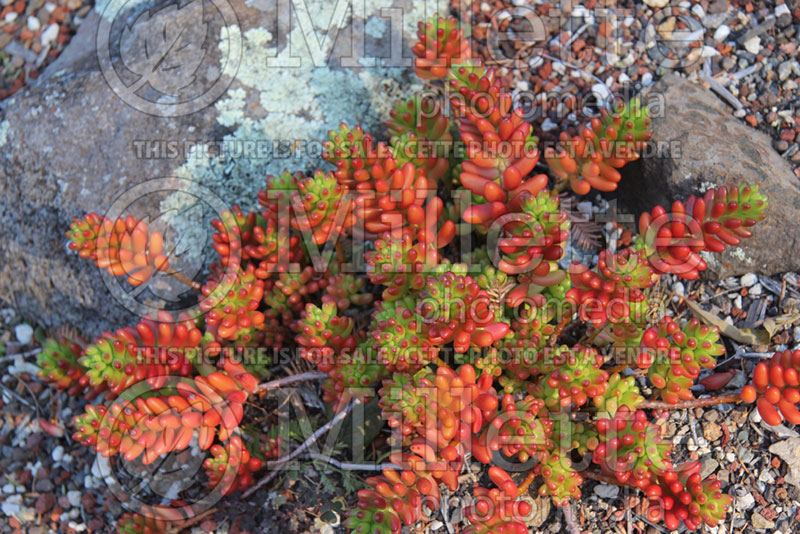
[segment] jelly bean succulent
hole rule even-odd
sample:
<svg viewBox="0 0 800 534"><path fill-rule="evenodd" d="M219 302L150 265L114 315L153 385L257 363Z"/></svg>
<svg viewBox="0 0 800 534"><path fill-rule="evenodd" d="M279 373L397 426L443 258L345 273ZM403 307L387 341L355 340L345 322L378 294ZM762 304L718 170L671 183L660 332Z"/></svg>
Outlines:
<svg viewBox="0 0 800 534"><path fill-rule="evenodd" d="M559 196L617 189L621 167L640 156L650 138L648 109L637 100L613 105L574 136L562 134L559 147L546 149L541 166L538 139L499 73L475 56L456 19L435 17L421 25L413 48L415 71L442 98L407 98L395 104L384 133L343 124L323 141L322 167L268 176L256 200L260 211L246 212L235 206L211 221L214 261L195 281L169 268L170 243L132 214L113 220L92 213L76 219L67 233L70 249L137 287L172 276L195 292L196 305L175 316L165 310L88 342L77 336L58 336L46 342L39 357L40 376L56 388L97 400L74 418L74 438L104 456L152 464L169 452L204 454L205 484L225 495L242 490L246 497L272 478L261 471L299 457L318 436L286 453L292 442L261 418L261 393L300 380L322 379L321 396L339 421L357 405L375 400L387 428L388 462L356 495L344 525L355 533L399 533L439 508L441 485L457 492L471 458L485 467L492 487L474 486L472 504L464 510L465 532L480 534L526 533L527 489L536 479L538 492L561 507L580 497L583 478L600 476L646 495L649 521L662 521L669 529L719 525L731 500L713 477L702 479L695 464L674 465L652 410L691 404L702 369L713 369L724 350L716 328L661 313L649 305L654 287L665 274L695 279L707 266L700 254L720 252L753 235L755 225L765 217L769 201L757 185L721 186L641 215L638 235L627 247L600 250L595 265L563 261L570 238L570 219ZM767 424L800 423L800 351L784 351L759 365L741 400L754 403ZM125 514L118 522L119 532L165 532L176 515L161 505ZM272 368L272 357L237 362L237 353L295 348L290 364ZM275 371L316 369L258 384ZM526 470L523 484L499 465ZM656 393L646 400L643 385Z"/></svg>

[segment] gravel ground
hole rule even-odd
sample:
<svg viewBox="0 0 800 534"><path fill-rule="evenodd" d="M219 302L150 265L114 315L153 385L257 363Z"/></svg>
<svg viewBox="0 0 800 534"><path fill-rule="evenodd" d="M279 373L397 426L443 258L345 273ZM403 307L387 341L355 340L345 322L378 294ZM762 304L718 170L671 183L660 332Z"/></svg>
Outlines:
<svg viewBox="0 0 800 534"><path fill-rule="evenodd" d="M9 97L31 80L36 79L41 71L60 54L82 21L90 11L94 3L80 0L3 0L0 3L0 100Z"/></svg>
<svg viewBox="0 0 800 534"><path fill-rule="evenodd" d="M565 1L560 3L496 0L492 2L475 2L469 7L458 6L459 17L471 22L478 52L498 63L503 75L523 95L534 95L538 105L533 114L541 140L552 143L563 128L575 129L595 107L598 99L607 99L609 94L628 98L656 82L664 73L675 72L700 80L729 104L733 115L771 136L776 150L792 163L796 175L800 177L800 69L798 50L800 35L800 2L793 0L771 2L748 0L712 0L669 2L665 0L586 2ZM544 114L540 99L550 102ZM545 34L532 28L547 29Z"/></svg>

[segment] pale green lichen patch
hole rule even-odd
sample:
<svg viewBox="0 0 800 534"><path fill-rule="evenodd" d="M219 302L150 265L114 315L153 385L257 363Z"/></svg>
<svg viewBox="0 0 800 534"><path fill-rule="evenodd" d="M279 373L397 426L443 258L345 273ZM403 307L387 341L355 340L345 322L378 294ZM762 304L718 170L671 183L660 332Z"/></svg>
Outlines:
<svg viewBox="0 0 800 534"><path fill-rule="evenodd" d="M330 21L336 22L341 13L335 11L336 1L323 2L306 2L308 19L313 24L316 34L307 34L296 21L288 36L289 46L263 27L248 29L241 33L242 50L241 63L229 90L214 106L217 122L229 132L215 142L223 148L223 153L210 155L207 151L195 150L187 155L187 162L174 171L176 176L193 179L218 194L229 206L239 203L244 210L257 208L256 195L268 174L278 174L283 170L312 172L316 169L333 169L321 159L322 143L330 129L338 128L339 123L359 124L379 138L385 138L385 122L395 102L423 89L422 84L410 85L412 68L362 67L356 68L342 67L336 57L325 66L318 66L320 54L327 59L335 40L324 35L336 35L336 27L328 27ZM391 7L391 0L379 0L367 6L365 30L372 38L390 39L391 28L388 20L374 16L384 7ZM424 2L413 2L414 8L404 13L405 34L410 38L418 20L430 15L419 9ZM186 198L174 195L162 201L162 210L180 214ZM219 45L222 50L239 36L237 27L224 28ZM172 223L178 231L190 234L198 229L187 222L176 220ZM339 39L349 39L348 31L343 31ZM350 26L349 12L343 23Z"/></svg>

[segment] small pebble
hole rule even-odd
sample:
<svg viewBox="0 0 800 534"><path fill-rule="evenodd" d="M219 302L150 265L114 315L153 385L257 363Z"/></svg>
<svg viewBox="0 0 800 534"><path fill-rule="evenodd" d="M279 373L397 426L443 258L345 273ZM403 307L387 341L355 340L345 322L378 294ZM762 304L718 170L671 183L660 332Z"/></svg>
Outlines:
<svg viewBox="0 0 800 534"><path fill-rule="evenodd" d="M747 40L744 44L745 49L752 54L757 55L761 50L761 41L760 37L756 36Z"/></svg>
<svg viewBox="0 0 800 534"><path fill-rule="evenodd" d="M56 463L60 462L64 455L64 447L59 445L54 448L51 454L52 460Z"/></svg>
<svg viewBox="0 0 800 534"><path fill-rule="evenodd" d="M713 35L714 40L719 42L723 42L727 38L730 33L730 28L726 25L720 25L716 30Z"/></svg>
<svg viewBox="0 0 800 534"><path fill-rule="evenodd" d="M42 46L46 46L56 41L58 34L59 28L58 24L54 23L48 26L42 33L40 38Z"/></svg>
<svg viewBox="0 0 800 534"><path fill-rule="evenodd" d="M32 327L26 323L22 323L15 327L15 334L17 341L23 345L28 345L32 338L34 332Z"/></svg>
<svg viewBox="0 0 800 534"><path fill-rule="evenodd" d="M80 506L81 502L81 492L76 490L71 491L67 492L67 498L69 503L72 507L76 507Z"/></svg>
<svg viewBox="0 0 800 534"><path fill-rule="evenodd" d="M762 294L763 290L762 286L760 283L752 286L749 290L749 294L753 296L758 296Z"/></svg>
<svg viewBox="0 0 800 534"><path fill-rule="evenodd" d="M742 286L749 288L755 284L759 280L756 274L751 273L747 273L742 276L740 281Z"/></svg>

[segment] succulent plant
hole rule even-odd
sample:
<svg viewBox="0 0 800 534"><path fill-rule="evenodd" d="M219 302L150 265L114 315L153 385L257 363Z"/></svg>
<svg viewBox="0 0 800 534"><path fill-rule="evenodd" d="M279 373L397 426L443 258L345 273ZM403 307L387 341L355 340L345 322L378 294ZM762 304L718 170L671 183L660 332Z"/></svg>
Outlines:
<svg viewBox="0 0 800 534"><path fill-rule="evenodd" d="M648 129L650 125L648 107L642 107L639 99L633 99L628 104L618 103L612 112L603 109L599 118L592 119L587 126L583 127L577 136L570 137L565 131L559 136L562 147L558 150L549 147L545 155L548 164L559 180L569 185L576 194L585 195L593 188L602 191L616 191L621 176L617 169L629 162L637 159L652 134Z"/></svg>
<svg viewBox="0 0 800 534"><path fill-rule="evenodd" d="M292 202L292 207L294 214L292 221L293 226L302 233L310 234L314 243L320 245L332 239L336 240L342 235L344 230L354 224L351 202L347 197L348 189L338 183L333 173L323 173L317 170L313 176L300 180L297 185L297 194L293 195Z"/></svg>
<svg viewBox="0 0 800 534"><path fill-rule="evenodd" d="M414 372L436 359L438 348L428 340L423 330L424 326L422 317L400 304L393 305L390 301L374 315L375 328L369 334L374 341L375 360L386 367L387 372Z"/></svg>
<svg viewBox="0 0 800 534"><path fill-rule="evenodd" d="M682 327L651 304L662 274L694 279L707 265L700 255L739 245L765 216L769 201L757 186L719 187L640 216L639 235L598 252L597 266L563 262L572 225L558 193L569 185L576 194L617 189L620 168L643 152L650 135L648 111L635 100L602 112L575 136L562 133L560 146L543 154L555 183L541 171L538 141L506 82L508 74L482 65L454 20L436 17L422 24L414 50L416 70L433 85L445 89L448 107L430 97L405 98L392 109L387 132L368 133L343 123L324 140L322 158L335 167L332 172L285 172L269 177L257 197L261 213L232 208L211 223L217 259L202 285L169 268L161 235L131 215L112 220L93 213L74 221L68 233L70 250L138 286L160 270L199 294L195 311L175 317L163 312L86 344L78 338L58 337L44 343L38 359L42 378L75 395L87 385L90 398L102 392L107 396L74 419L74 438L102 455L155 465L161 455L196 445L203 452L210 484L226 493L250 486L264 460L299 459L304 447L279 438L271 415L252 417L263 392L289 383L324 378L320 396L339 420L376 395L381 418L391 428L389 460L395 467L368 479L345 523L354 533L399 533L439 506L441 484L456 493L469 455L483 465L496 488L476 487L461 530L476 534L523 534L529 507L508 473L496 465L501 458L536 462L522 488L539 477L539 492L560 506L580 497L583 477L606 478L643 491L649 520L672 528L720 525L730 500L716 479L701 480L697 463L674 467L671 446L661 438L651 410L731 401L729 395L694 401L691 389L703 369L713 369L724 350L717 331L692 318ZM800 423L800 351L784 351L759 364L741 399L754 403L767 424ZM185 516L166 504L123 517L118 528L129 533L165 532ZM243 354L297 350L300 360L237 358ZM259 387L258 380L277 370L273 363L300 373ZM730 372L705 379L707 388L722 387ZM656 392L636 386L645 369ZM592 456L593 465L571 463L580 456ZM373 442L380 458L385 434ZM131 400L127 389L145 392ZM253 437L250 451L241 436Z"/></svg>
<svg viewBox="0 0 800 534"><path fill-rule="evenodd" d="M671 318L665 317L658 325L645 331L641 341L643 351L638 358L640 367L649 368L648 375L652 383L660 390L662 398L667 402L674 403L695 398L690 390L702 368L713 369L717 363L715 357L724 353L724 348L719 341L718 329L701 324L698 319L691 319L682 330Z"/></svg>
<svg viewBox="0 0 800 534"><path fill-rule="evenodd" d="M566 505L571 497L577 499L581 497L580 487L583 482L583 477L574 469L568 456L555 453L545 453L535 468L536 473L542 476L544 482L539 491L540 496L550 496L556 505Z"/></svg>
<svg viewBox="0 0 800 534"><path fill-rule="evenodd" d="M600 443L594 448L592 460L606 472L615 477L619 482L645 490L658 482L658 477L672 470L672 465L668 458L671 450L671 445L661 439L659 427L649 422L645 413L640 410L633 412L626 406L622 406L611 420L606 418L597 420L596 425Z"/></svg>
<svg viewBox="0 0 800 534"><path fill-rule="evenodd" d="M644 250L651 265L656 273L673 273L685 279L694 279L707 268L706 262L699 256L700 251L721 252L728 246L738 246L743 238L752 237L751 227L765 218L764 212L768 206L768 199L760 190L758 186L745 184L740 187L709 188L701 199L692 195L685 203L678 201L674 202L670 212L659 206L641 215L639 221L639 234L636 245L639 249Z"/></svg>
<svg viewBox="0 0 800 534"><path fill-rule="evenodd" d="M134 286L142 285L157 271L166 271L169 267L169 261L164 253L163 236L158 232L151 232L145 222L132 216L112 220L90 212L83 219L75 218L67 234L70 241L69 248L78 252L81 257L92 260L99 268L107 270L112 276L126 276L129 283Z"/></svg>
<svg viewBox="0 0 800 534"><path fill-rule="evenodd" d="M548 409L555 411L572 406L581 407L591 399L595 399L604 395L608 388L608 373L600 368L603 363L603 359L594 348L577 345L571 349L565 346L561 346L545 354L553 369L550 373L539 376L537 382L529 387L531 394L543 400Z"/></svg>
<svg viewBox="0 0 800 534"><path fill-rule="evenodd" d="M105 384L112 393L118 394L137 382L144 380L153 388L159 389L170 376L188 376L192 369L190 358L200 344L202 334L194 325L192 321L185 319L177 323L168 312L160 311L156 320L146 315L135 328L130 327L118 330L114 333L106 332L83 350L83 354L78 360L79 364L85 368L89 383L93 386Z"/></svg>
<svg viewBox="0 0 800 534"><path fill-rule="evenodd" d="M117 525L117 530L118 534L166 534L168 522L163 519L157 519L144 516L140 514L133 514L125 512L119 519Z"/></svg>
<svg viewBox="0 0 800 534"><path fill-rule="evenodd" d="M78 362L88 343L77 334L59 333L53 338L48 338L43 344L42 349L37 358L37 365L41 368L37 375L58 390L66 390L71 397L85 392L84 396L85 400L92 400L108 389L108 385L104 382L90 386L90 377L86 374L87 369Z"/></svg>
<svg viewBox="0 0 800 534"><path fill-rule="evenodd" d="M757 402L758 411L764 421L768 424L774 426L780 425L784 419L791 424L800 424L800 412L798 408L800 401L800 350L785 350L781 352L776 352L768 362L760 362L754 370L751 384L744 387L741 392L741 397L744 402L749 403Z"/></svg>
<svg viewBox="0 0 800 534"><path fill-rule="evenodd" d="M441 345L452 341L456 352L465 352L471 345L477 347L487 347L505 336L509 330L509 324L497 320L497 314L489 308L489 299L484 290L469 276L455 275L452 271L434 276L428 276L425 289L420 295L421 300L416 311L421 315L424 325L424 330L432 343Z"/></svg>
<svg viewBox="0 0 800 534"><path fill-rule="evenodd" d="M265 317L258 307L264 294L264 282L256 276L254 267L250 264L246 270L228 271L217 278L209 279L202 289L200 298L199 307L205 314L204 318L206 327L217 339L235 339L243 336L252 335L252 331L264 323Z"/></svg>
<svg viewBox="0 0 800 534"><path fill-rule="evenodd" d="M414 61L415 71L420 78L427 79L441 79L446 77L451 66L462 62L472 56L469 43L463 36L463 32L459 27L459 22L453 17L446 18L438 17L425 22L419 22L417 34L419 40L414 44L411 50L416 57Z"/></svg>
<svg viewBox="0 0 800 534"><path fill-rule="evenodd" d="M372 283L386 286L382 294L382 299L386 301L393 301L422 291L427 281L424 273L432 271L439 261L438 251L433 247L429 247L425 242L415 243L413 235L409 232L404 232L402 236L394 237L390 233L382 234L375 242L375 250L365 253L365 260L368 267L367 275Z"/></svg>
<svg viewBox="0 0 800 534"><path fill-rule="evenodd" d="M682 521L689 530L696 530L702 523L714 528L724 520L726 509L734 499L720 491L721 483L713 475L703 481L699 475L700 466L699 462L691 462L678 467L676 471L668 472L662 477L659 486L653 486L650 493L651 499L647 514L650 521L663 521L667 528L673 530L677 529Z"/></svg>
<svg viewBox="0 0 800 534"><path fill-rule="evenodd" d="M548 449L552 446L551 438L553 422L543 417L538 419L539 411L545 407L542 401L530 396L516 402L511 394L505 394L500 401L500 409L498 413L489 423L483 433L473 445L473 454L475 458L483 463L491 463L493 451L501 450L505 456L510 458L516 456L520 462L524 463L538 452Z"/></svg>
<svg viewBox="0 0 800 534"><path fill-rule="evenodd" d="M216 444L209 449L212 456L204 461L203 466L209 481L209 486L220 490L224 496L237 491L241 491L246 489L254 483L252 473L261 469L262 463L259 458L251 457L239 436L232 436L224 445Z"/></svg>
<svg viewBox="0 0 800 534"><path fill-rule="evenodd" d="M351 512L345 524L353 533L366 534L400 534L403 525L411 525L420 517L423 500L432 499L427 503L434 509L438 508L438 486L430 477L420 478L411 471L396 471L387 467L381 476L367 478L370 489L359 490L357 508Z"/></svg>

